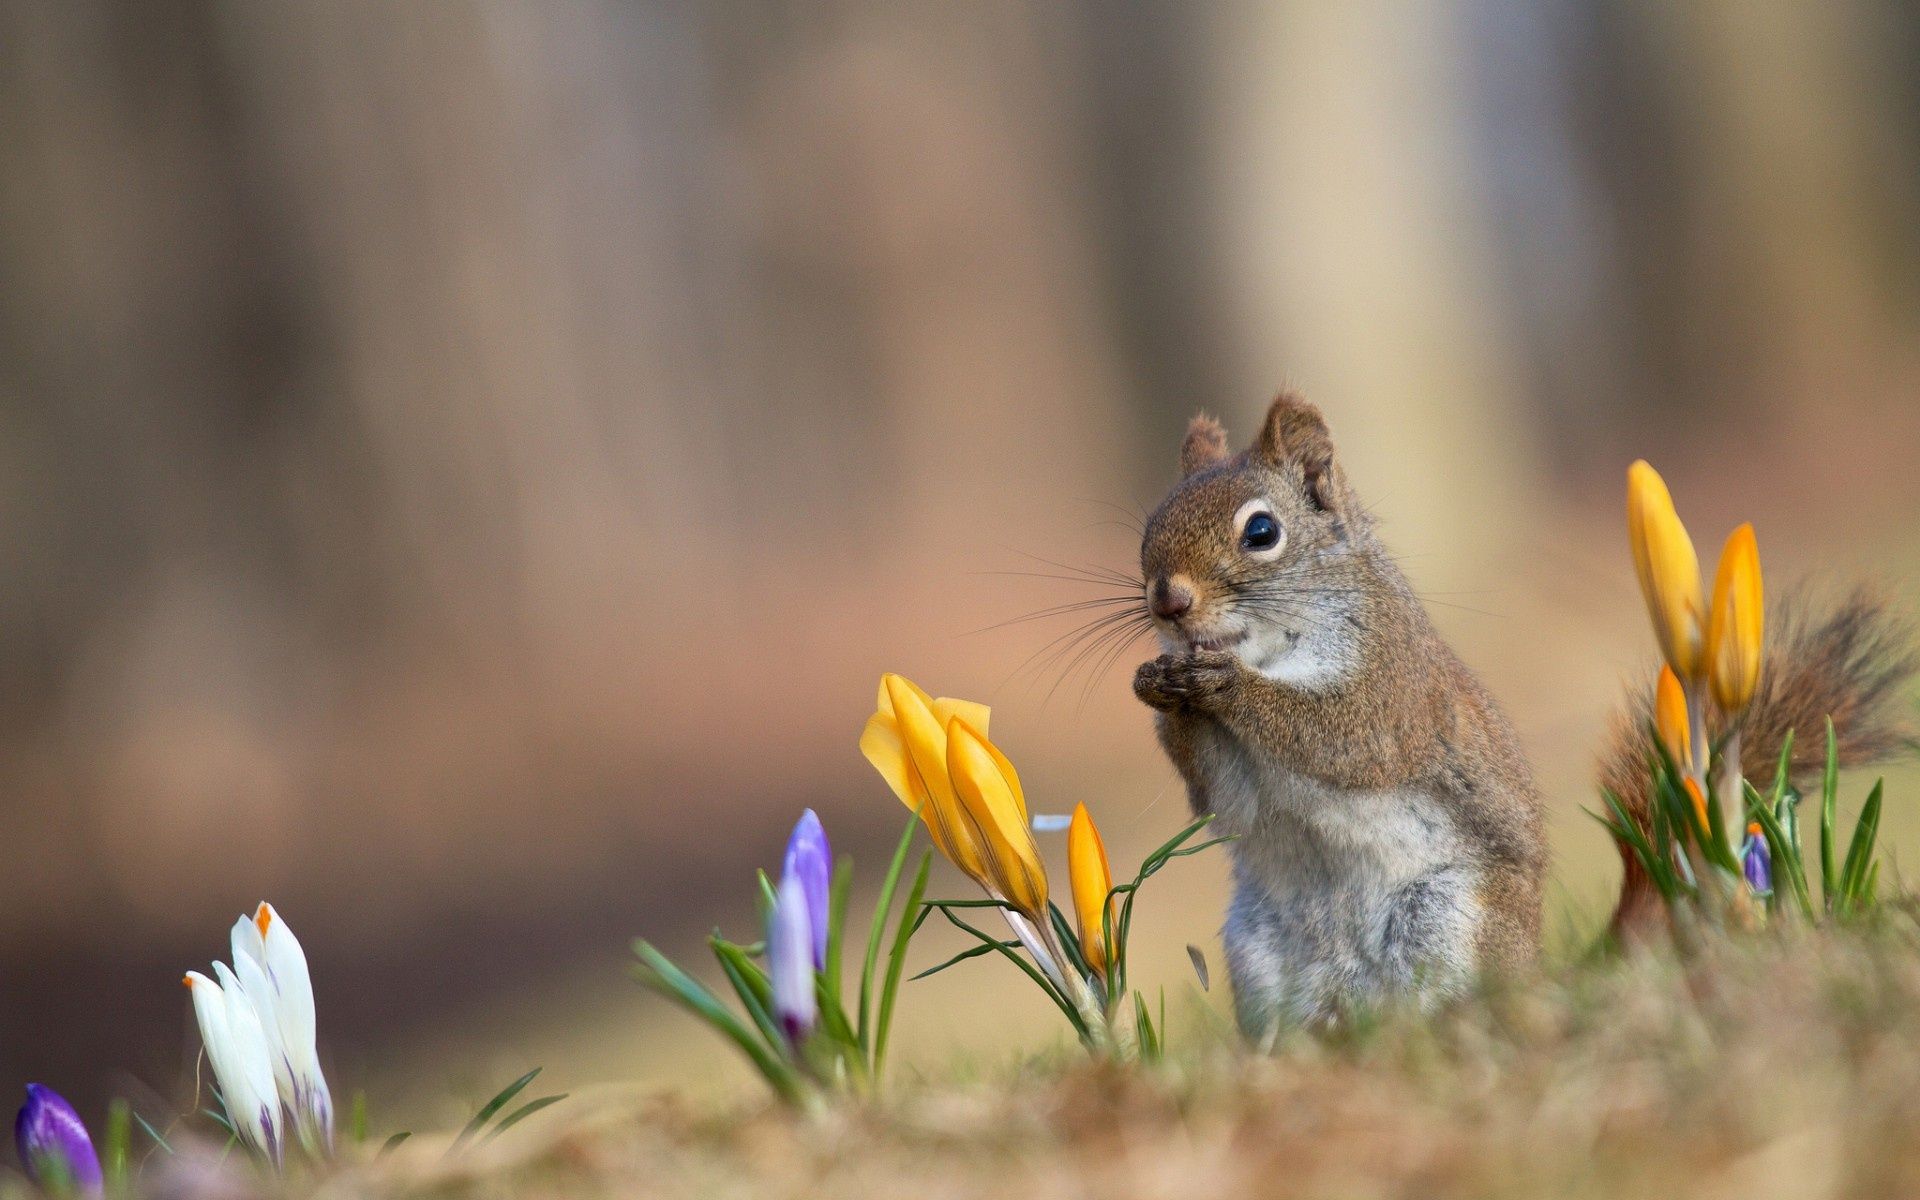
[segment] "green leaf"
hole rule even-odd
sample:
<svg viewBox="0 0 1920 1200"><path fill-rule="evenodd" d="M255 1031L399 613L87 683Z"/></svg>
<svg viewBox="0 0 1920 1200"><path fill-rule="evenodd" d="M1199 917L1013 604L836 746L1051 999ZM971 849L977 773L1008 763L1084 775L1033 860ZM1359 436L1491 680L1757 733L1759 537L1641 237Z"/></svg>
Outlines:
<svg viewBox="0 0 1920 1200"><path fill-rule="evenodd" d="M869 1052L874 1043L871 999L873 980L895 892L919 819L917 815L909 817L897 842L881 887L879 898L867 934L867 941L859 987L859 1011L857 1015L857 1039L863 1053ZM911 904L903 912L901 920L905 921L916 912ZM878 1057L876 1053L874 1074L878 1075Z"/></svg>
<svg viewBox="0 0 1920 1200"><path fill-rule="evenodd" d="M1611 790L1603 789L1601 794L1612 815L1608 819L1587 810L1588 815L1601 824L1619 841L1632 851L1644 871L1652 878L1666 900L1670 902L1676 897L1666 883L1671 877L1671 871L1663 856L1658 855L1646 836L1626 811L1622 803Z"/></svg>
<svg viewBox="0 0 1920 1200"><path fill-rule="evenodd" d="M786 1060L774 1054L710 991L675 965L649 943L643 940L635 942L634 952L641 961L635 968L636 977L641 983L678 1004L711 1026L738 1046L784 1100L797 1101L801 1093L800 1079Z"/></svg>
<svg viewBox="0 0 1920 1200"><path fill-rule="evenodd" d="M1822 869L1822 895L1825 908L1830 912L1835 902L1838 882L1835 863L1836 851L1837 781L1838 767L1837 738L1832 720L1829 716L1826 721L1827 753L1822 786L1820 824L1820 846Z"/></svg>
<svg viewBox="0 0 1920 1200"><path fill-rule="evenodd" d="M130 1103L124 1098L115 1096L110 1102L101 1143L101 1156L104 1180L110 1190L118 1191L127 1182L132 1131Z"/></svg>
<svg viewBox="0 0 1920 1200"><path fill-rule="evenodd" d="M1785 796L1790 781L1790 770L1791 754L1794 743L1795 731L1789 728L1784 736L1781 751L1777 762L1775 780L1769 797L1776 803Z"/></svg>
<svg viewBox="0 0 1920 1200"><path fill-rule="evenodd" d="M1190 823L1147 856L1131 881L1110 889L1104 908L1111 909L1116 897L1121 897L1118 920L1103 915L1103 927L1108 927L1108 966L1106 985L1109 995L1117 998L1126 995L1129 964L1128 950L1134 901L1141 886L1174 858L1195 854L1233 839L1229 837L1216 838L1188 847L1186 843L1213 821L1215 814L1207 814Z"/></svg>
<svg viewBox="0 0 1920 1200"><path fill-rule="evenodd" d="M376 1160L384 1158L412 1136L410 1131L401 1131L395 1133L386 1139L376 1154Z"/></svg>
<svg viewBox="0 0 1920 1200"><path fill-rule="evenodd" d="M959 952L935 966L926 969L911 977L909 981L918 981L940 973L959 963L994 952L998 949L1006 949L1011 950L1020 948L1021 944L1017 939L1008 939L1003 941L993 941L988 943L975 945Z"/></svg>
<svg viewBox="0 0 1920 1200"><path fill-rule="evenodd" d="M717 962L754 1024L773 1052L783 1054L786 1050L786 1041L771 1012L772 1002L771 986L763 970L746 955L742 948L714 934L708 940Z"/></svg>
<svg viewBox="0 0 1920 1200"><path fill-rule="evenodd" d="M447 1151L448 1156L458 1152L468 1140L484 1128L488 1121L537 1077L543 1068L536 1067L505 1087L484 1105L480 1109L456 1138Z"/></svg>
<svg viewBox="0 0 1920 1200"><path fill-rule="evenodd" d="M1775 896L1779 896L1781 878L1785 880L1806 919L1811 921L1815 914L1800 850L1788 837L1777 817L1759 797L1749 781L1745 786L1753 817L1761 826L1768 843L1775 874Z"/></svg>
<svg viewBox="0 0 1920 1200"><path fill-rule="evenodd" d="M482 1144L489 1142L529 1116L567 1098L568 1094L563 1093L539 1098L529 1102L501 1120L481 1139Z"/></svg>
<svg viewBox="0 0 1920 1200"><path fill-rule="evenodd" d="M889 952L888 965L880 995L871 1053L870 1076L875 1083L879 1083L884 1065L894 1007L910 942L927 911L921 905L930 875L932 852L927 850L922 855L915 877L897 923L894 940Z"/></svg>
<svg viewBox="0 0 1920 1200"><path fill-rule="evenodd" d="M949 922L1010 961L1031 979L1067 1017L1082 1040L1089 1040L1092 1036L1083 1019L1074 1006L1045 975L1023 955L1016 953L1001 943L955 915L943 902L929 902L934 907L938 907Z"/></svg>
<svg viewBox="0 0 1920 1200"><path fill-rule="evenodd" d="M760 922L763 927L768 923L771 914L777 902L777 892L774 884L764 868L756 869L756 881L760 910L759 914Z"/></svg>
<svg viewBox="0 0 1920 1200"><path fill-rule="evenodd" d="M1865 803L1856 824L1842 871L1840 888L1843 906L1850 912L1859 911L1865 904L1864 888L1873 859L1874 849L1881 816L1884 779L1876 782Z"/></svg>
<svg viewBox="0 0 1920 1200"><path fill-rule="evenodd" d="M823 977L825 985L824 995L829 1006L838 1011L842 1009L841 996L843 940L854 861L844 855L836 865L830 891L827 939Z"/></svg>
<svg viewBox="0 0 1920 1200"><path fill-rule="evenodd" d="M1069 965L1083 979L1094 973L1087 961L1079 937L1056 904L1048 903L1048 918L1063 951L1069 960Z"/></svg>
<svg viewBox="0 0 1920 1200"><path fill-rule="evenodd" d="M1140 1059L1144 1062L1156 1062L1160 1057L1160 1041L1149 1015L1145 1000L1141 992L1135 991L1133 994L1135 1031Z"/></svg>
<svg viewBox="0 0 1920 1200"><path fill-rule="evenodd" d="M171 1157L175 1152L165 1138L141 1115L136 1110L131 1113L133 1120L141 1129L155 1144L159 1148Z"/></svg>

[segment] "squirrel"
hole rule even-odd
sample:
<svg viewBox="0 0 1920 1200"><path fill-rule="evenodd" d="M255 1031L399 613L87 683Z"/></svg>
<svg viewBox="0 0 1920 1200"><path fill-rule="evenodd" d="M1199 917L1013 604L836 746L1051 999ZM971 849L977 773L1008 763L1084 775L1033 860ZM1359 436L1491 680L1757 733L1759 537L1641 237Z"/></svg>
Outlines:
<svg viewBox="0 0 1920 1200"><path fill-rule="evenodd" d="M1249 449L1229 454L1223 426L1204 414L1191 420L1180 453L1181 478L1145 524L1141 552L1143 601L1164 653L1138 667L1133 690L1155 713L1159 741L1186 785L1191 806L1231 836L1232 894L1222 935L1239 1024L1250 1037L1267 1037L1285 1021L1311 1026L1336 1022L1356 1006L1406 998L1427 1009L1463 993L1481 976L1523 969L1539 955L1547 852L1543 801L1514 729L1487 689L1442 638L1349 483L1320 410L1296 395L1281 394ZM1800 729L1808 764L1824 751L1809 734L1831 712L1847 763L1880 756L1899 742L1889 705L1914 667L1905 634L1882 603L1861 593L1824 619L1792 622L1770 653L1747 723L1745 766L1770 778L1786 729ZM1642 688L1616 721L1600 775L1639 821L1647 821L1648 705ZM1623 934L1658 917L1659 898L1625 849L1628 871L1612 927Z"/></svg>

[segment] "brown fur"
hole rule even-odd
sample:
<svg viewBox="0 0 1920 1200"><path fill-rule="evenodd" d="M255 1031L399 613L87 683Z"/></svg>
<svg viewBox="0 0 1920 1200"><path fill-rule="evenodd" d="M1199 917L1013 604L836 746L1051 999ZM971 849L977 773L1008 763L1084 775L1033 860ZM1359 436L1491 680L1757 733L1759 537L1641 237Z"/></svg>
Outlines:
<svg viewBox="0 0 1920 1200"><path fill-rule="evenodd" d="M1286 624L1306 604L1331 596L1348 598L1359 660L1337 687L1305 689L1275 681L1224 650L1167 654L1140 667L1135 686L1140 698L1158 711L1161 742L1185 782L1195 811L1208 810L1211 768L1196 752L1204 727L1217 724L1247 746L1299 774L1346 789L1423 791L1445 806L1462 836L1476 847L1485 917L1478 938L1482 966L1513 965L1537 952L1546 851L1541 802L1513 730L1490 694L1438 634L1403 574L1374 535L1373 521L1349 488L1321 413L1306 401L1285 394L1276 400L1251 451L1227 459L1216 422L1197 418L1181 454L1185 477L1149 521L1141 558L1146 581L1173 580L1194 592L1194 617L1203 629L1211 611L1249 603L1231 515L1251 497L1270 496L1287 531L1286 557L1271 569L1288 590L1265 610L1268 618Z"/></svg>
<svg viewBox="0 0 1920 1200"><path fill-rule="evenodd" d="M1845 768L1880 761L1912 747L1914 732L1901 709L1907 685L1920 665L1914 650L1914 629L1881 595L1861 587L1836 602L1824 602L1802 591L1769 606L1767 646L1755 695L1742 725L1741 766L1744 775L1759 782L1773 779L1788 731L1795 736L1789 772L1800 782L1822 768L1826 758L1825 721L1833 718L1839 761ZM1601 785L1613 793L1643 830L1650 826L1651 681L1629 689L1629 700L1613 717L1600 769ZM1618 843L1625 878L1612 923L1613 934L1632 936L1658 929L1665 918L1664 905L1630 848Z"/></svg>

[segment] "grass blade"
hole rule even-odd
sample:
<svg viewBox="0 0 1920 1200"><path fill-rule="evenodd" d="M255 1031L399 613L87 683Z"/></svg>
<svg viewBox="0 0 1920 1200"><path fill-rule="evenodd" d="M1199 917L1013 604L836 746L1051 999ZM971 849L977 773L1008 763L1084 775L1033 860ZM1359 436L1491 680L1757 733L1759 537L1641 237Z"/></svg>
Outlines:
<svg viewBox="0 0 1920 1200"><path fill-rule="evenodd" d="M448 1149L447 1155L455 1154L463 1145L483 1128L491 1118L533 1081L540 1073L543 1068L536 1067L505 1087L483 1106L467 1124Z"/></svg>
<svg viewBox="0 0 1920 1200"><path fill-rule="evenodd" d="M543 1109L566 1099L568 1094L564 1093L539 1098L524 1105L497 1123L481 1140L482 1144L491 1141L527 1117Z"/></svg>
<svg viewBox="0 0 1920 1200"><path fill-rule="evenodd" d="M384 1158L412 1136L410 1131L399 1131L387 1138L375 1155L376 1160Z"/></svg>

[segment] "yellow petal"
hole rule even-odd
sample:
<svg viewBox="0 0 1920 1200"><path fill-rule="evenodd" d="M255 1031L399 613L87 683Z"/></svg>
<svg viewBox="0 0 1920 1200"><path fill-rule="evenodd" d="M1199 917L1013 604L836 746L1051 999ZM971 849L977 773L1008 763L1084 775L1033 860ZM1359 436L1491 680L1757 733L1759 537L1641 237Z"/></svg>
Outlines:
<svg viewBox="0 0 1920 1200"><path fill-rule="evenodd" d="M931 702L931 710L943 729L957 716L963 719L983 737L989 736L990 709L987 705L971 701L949 698L939 698Z"/></svg>
<svg viewBox="0 0 1920 1200"><path fill-rule="evenodd" d="M915 788L915 777L896 723L889 714L877 712L867 720L859 741L860 750L897 796L909 809L918 811L924 802L924 790Z"/></svg>
<svg viewBox="0 0 1920 1200"><path fill-rule="evenodd" d="M922 704L931 708L934 701L925 691L903 676L892 673L884 673L879 685L876 711L890 717L896 716L892 696L892 688L903 687L919 698Z"/></svg>
<svg viewBox="0 0 1920 1200"><path fill-rule="evenodd" d="M1664 656L1679 676L1690 681L1699 677L1703 669L1702 589L1697 555L1687 532L1674 509L1671 496L1661 476L1642 459L1631 466L1628 477L1628 526L1637 575Z"/></svg>
<svg viewBox="0 0 1920 1200"><path fill-rule="evenodd" d="M948 771L948 740L946 731L935 719L925 693L898 675L885 675L884 684L912 777L912 794L927 796L920 813L928 825L938 849L957 867L979 882L987 878L982 846L962 814Z"/></svg>
<svg viewBox="0 0 1920 1200"><path fill-rule="evenodd" d="M1762 575L1755 536L1751 524L1743 524L1731 534L1722 552L1716 576L1707 637L1707 657L1714 697L1721 709L1732 716L1743 712L1751 700L1759 677L1764 629L1764 603Z"/></svg>
<svg viewBox="0 0 1920 1200"><path fill-rule="evenodd" d="M948 764L954 790L984 853L987 889L1036 921L1046 920L1047 882L1044 868L1023 814L1025 806L1016 793L1017 781L1009 779L1000 766L1007 761L959 717L948 725Z"/></svg>
<svg viewBox="0 0 1920 1200"><path fill-rule="evenodd" d="M1670 666L1662 665L1657 687L1655 702L1655 722L1658 735L1677 765L1683 772L1691 769L1690 725L1684 689Z"/></svg>
<svg viewBox="0 0 1920 1200"><path fill-rule="evenodd" d="M1109 896L1112 886L1111 870L1102 839L1084 804L1078 804L1073 814L1068 834L1068 860L1070 883L1083 952L1089 966L1104 973L1108 960L1105 932L1105 912L1109 910Z"/></svg>

